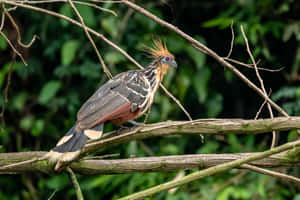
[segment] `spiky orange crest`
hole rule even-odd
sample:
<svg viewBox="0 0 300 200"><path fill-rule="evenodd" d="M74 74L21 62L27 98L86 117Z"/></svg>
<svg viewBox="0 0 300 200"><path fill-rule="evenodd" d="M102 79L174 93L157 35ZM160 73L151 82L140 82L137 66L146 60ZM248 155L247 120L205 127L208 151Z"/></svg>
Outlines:
<svg viewBox="0 0 300 200"><path fill-rule="evenodd" d="M169 52L167 48L166 43L161 43L163 42L159 39L153 39L153 44L154 42L153 48L149 47L146 47L147 54L148 52L152 58L153 57L154 59L158 59L165 56L169 56L174 59L174 56Z"/></svg>

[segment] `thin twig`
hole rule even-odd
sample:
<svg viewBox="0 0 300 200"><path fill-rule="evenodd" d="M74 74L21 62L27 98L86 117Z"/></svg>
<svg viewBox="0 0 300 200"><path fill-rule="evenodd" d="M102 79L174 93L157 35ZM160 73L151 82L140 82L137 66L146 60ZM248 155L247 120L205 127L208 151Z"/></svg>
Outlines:
<svg viewBox="0 0 300 200"><path fill-rule="evenodd" d="M257 112L255 118L254 117L255 120L258 119L259 116L264 106L267 102L265 99L264 101ZM272 92L271 88L270 91L268 95L269 96L270 96Z"/></svg>
<svg viewBox="0 0 300 200"><path fill-rule="evenodd" d="M41 12L54 16L61 18L70 22L76 25L81 27L85 27L88 31L100 38L105 42L114 48L122 54L133 63L138 67L141 69L143 69L143 67L125 51L119 47L119 46L107 39L104 35L99 33L92 29L83 25L75 20L55 12L41 8L29 5L17 3L11 1L3 0L6 3L11 5L15 5L21 7ZM170 94L166 88L162 87L162 88L166 93L182 110L187 116L189 119L190 121L191 119L191 118L187 111L184 108L180 103L174 96ZM117 3L117 1L114 2Z"/></svg>
<svg viewBox="0 0 300 200"><path fill-rule="evenodd" d="M12 60L9 67L9 72L8 72L6 85L4 91L4 101L2 107L1 114L0 112L0 117L4 117L5 108L6 104L8 101L8 91L11 83L11 79L14 63L15 65L16 59L16 53L14 52L13 51Z"/></svg>
<svg viewBox="0 0 300 200"><path fill-rule="evenodd" d="M5 13L5 14L9 19L12 24L16 30L17 34L17 40L19 45L25 48L27 48L31 47L35 40L36 40L37 36L38 35L34 35L30 42L27 44L25 44L22 42L21 35L19 28L17 24L13 18L4 6L3 12Z"/></svg>
<svg viewBox="0 0 300 200"><path fill-rule="evenodd" d="M226 58L230 58L230 57L232 53L234 42L235 36L233 27L234 23L233 19L232 21L231 26L231 33L232 35L230 49L228 55L227 54Z"/></svg>
<svg viewBox="0 0 300 200"><path fill-rule="evenodd" d="M0 167L0 171L2 171L10 169L21 166L26 165L40 161L46 160L48 159L44 156L45 157L30 159L31 160L27 160L20 162L15 163L8 165L2 166Z"/></svg>
<svg viewBox="0 0 300 200"><path fill-rule="evenodd" d="M53 193L52 193L48 199L49 200L51 200L53 198L57 191L57 189L55 189Z"/></svg>
<svg viewBox="0 0 300 200"><path fill-rule="evenodd" d="M72 0L68 0L69 3L71 7L74 11L79 19L85 32L85 33L93 47L98 57L98 59L99 59L102 66L103 70L110 80L112 77L112 76L110 72L106 66L101 55L96 46L94 41L89 33L89 32L86 26L82 17L73 3Z"/></svg>
<svg viewBox="0 0 300 200"><path fill-rule="evenodd" d="M71 180L73 184L74 188L76 192L76 194L77 200L84 200L84 198L80 188L80 186L77 180L76 176L72 170L71 168L67 167L67 170L69 174Z"/></svg>
<svg viewBox="0 0 300 200"><path fill-rule="evenodd" d="M191 122L192 120L192 119L190 115L183 106L180 102L180 101L175 98L160 82L160 86L167 95L178 105L188 118Z"/></svg>
<svg viewBox="0 0 300 200"><path fill-rule="evenodd" d="M6 13L2 12L1 17L0 31L1 33L4 26L5 18L5 14ZM5 9L4 4L5 3L1 3L1 9L4 10Z"/></svg>
<svg viewBox="0 0 300 200"><path fill-rule="evenodd" d="M83 158L83 160L98 159L102 159L107 158L116 157L120 156L120 153L117 153L113 154L109 154L98 156L91 156Z"/></svg>
<svg viewBox="0 0 300 200"><path fill-rule="evenodd" d="M137 5L133 2L126 0L122 0L122 3L132 8L141 13L147 17L164 26L173 31L188 41L195 47L195 46L199 47L197 49L204 53L208 54L224 66L231 70L251 88L255 91L262 97L268 101L274 108L284 116L288 117L289 115L279 106L273 101L259 88L253 83L243 74L231 64L229 63L213 51L203 44L193 38L179 29L173 25L169 23L168 23L141 7Z"/></svg>
<svg viewBox="0 0 300 200"><path fill-rule="evenodd" d="M240 167L253 171L264 174L278 178L282 178L281 179L293 182L297 184L300 184L300 178L299 178L282 173L277 172L269 170L255 166L247 164L244 164Z"/></svg>
<svg viewBox="0 0 300 200"><path fill-rule="evenodd" d="M242 34L246 44L247 51L250 57L254 67L256 75L260 83L261 87L262 90L265 95L268 95L265 89L264 83L262 78L261 77L257 68L256 62L254 58L250 49L249 43L245 33L242 24L240 28L241 28ZM274 148L276 144L276 137L277 139L276 132L274 131L272 131L272 139L271 148ZM267 105L270 115L270 116L273 120L274 117L272 109L270 104L268 101Z"/></svg>
<svg viewBox="0 0 300 200"><path fill-rule="evenodd" d="M201 179L205 177L214 175L240 166L247 163L267 157L271 155L279 153L295 147L300 145L300 140L297 141L288 143L287 143L264 152L241 159L218 165L214 167L211 167L207 169L192 173L178 180L175 180L164 183L150 188L133 194L127 196L119 199L117 200L133 200L142 199L147 197L161 192L176 187Z"/></svg>
<svg viewBox="0 0 300 200"><path fill-rule="evenodd" d="M99 6L93 3L84 2L80 1L73 1L74 4L78 4L85 5L96 8L96 9L106 12L113 14L114 16L118 16L116 12L112 10L105 8ZM32 1L24 0L22 1L16 1L16 3L34 4L50 3L61 2L68 2L68 0L48 0L36 1Z"/></svg>
<svg viewBox="0 0 300 200"><path fill-rule="evenodd" d="M253 69L253 67L254 69L253 64L247 64L234 59L229 58L225 57L224 56L224 60L226 60L233 63ZM286 67L282 67L278 69L274 69L274 70L272 69L257 67L258 70L272 72L277 72L281 71ZM258 63L257 61L256 66Z"/></svg>
<svg viewBox="0 0 300 200"><path fill-rule="evenodd" d="M25 66L27 66L27 63L20 52L15 48L11 42L3 32L1 31L0 33L12 49L21 59Z"/></svg>

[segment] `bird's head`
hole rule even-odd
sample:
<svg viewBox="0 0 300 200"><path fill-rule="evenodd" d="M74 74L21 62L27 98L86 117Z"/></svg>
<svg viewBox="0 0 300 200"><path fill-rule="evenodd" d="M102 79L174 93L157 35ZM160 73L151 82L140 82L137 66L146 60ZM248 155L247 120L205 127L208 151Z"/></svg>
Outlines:
<svg viewBox="0 0 300 200"><path fill-rule="evenodd" d="M173 55L169 52L165 43L161 43L163 42L159 39L153 40L154 43L153 48L148 47L146 50L150 55L156 62L159 68L160 67L161 67L167 70L168 69L171 67L177 67L177 64Z"/></svg>

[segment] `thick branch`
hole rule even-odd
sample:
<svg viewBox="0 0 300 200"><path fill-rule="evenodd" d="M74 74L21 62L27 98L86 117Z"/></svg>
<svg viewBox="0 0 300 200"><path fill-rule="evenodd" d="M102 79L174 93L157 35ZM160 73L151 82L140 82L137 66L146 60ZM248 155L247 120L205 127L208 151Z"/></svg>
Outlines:
<svg viewBox="0 0 300 200"><path fill-rule="evenodd" d="M226 163L222 164L212 167L189 174L178 180L173 180L147 189L130 195L119 199L120 200L133 200L142 199L144 198L170 189L198 180L208 176L210 176L235 168L239 167L244 164L249 163L253 161L262 159L275 154L300 146L300 140L297 141L288 143L285 144L264 152L258 153L254 155L248 156L247 157Z"/></svg>
<svg viewBox="0 0 300 200"><path fill-rule="evenodd" d="M197 169L213 167L214 166L239 159L245 158L259 153L235 153L233 154L207 154L185 155L169 156L149 157L122 159L111 159L103 160L85 159L71 164L71 167L74 172L82 174L122 174L127 173L150 172L158 172L179 170L186 169ZM295 160L288 158L286 153L283 153L275 155L256 161L250 162L250 164L260 167L274 168L275 167L285 167L300 166L300 160L295 159ZM21 152L19 153L6 153L0 154L0 166L2 166L31 159L35 157L42 157L46 152ZM24 165L2 171L0 173L15 173L38 172L42 172L50 174L53 173L52 166L48 165L47 161L42 161L42 162Z"/></svg>
<svg viewBox="0 0 300 200"><path fill-rule="evenodd" d="M107 138L102 138L101 140L89 143L85 148L82 155L87 155L110 146L116 145L128 142L134 140L138 140L156 136L164 136L178 134L223 134L256 134L270 132L274 130L277 131L282 131L296 129L300 129L300 117L291 117L287 118L283 117L279 117L272 119L249 120L235 119L203 119L192 121L185 121L177 122L179 121L174 121L151 124L145 126L137 132L135 131L128 132L123 134Z"/></svg>

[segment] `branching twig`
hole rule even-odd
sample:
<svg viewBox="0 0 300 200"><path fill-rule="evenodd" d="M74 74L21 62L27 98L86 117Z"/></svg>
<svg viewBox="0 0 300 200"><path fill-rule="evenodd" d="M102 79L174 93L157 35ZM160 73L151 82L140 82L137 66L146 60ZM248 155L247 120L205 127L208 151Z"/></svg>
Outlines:
<svg viewBox="0 0 300 200"><path fill-rule="evenodd" d="M171 135L185 134L186 135L203 133L212 134L255 134L269 132L273 130L279 131L287 130L300 129L300 117L290 117L289 119L284 117L278 118L279 117L272 119L249 120L233 119L205 119L192 121L178 122L166 122L146 125L137 133L134 131L124 133L120 135L116 135L112 132L109 137L104 137L99 141L93 141L87 144L83 150L81 157L112 146L130 142L128 141L139 140L154 137L161 137ZM49 173L53 173L51 167L46 162L35 163L45 157L44 152L28 153L24 152L19 154L0 154L0 171L5 171L9 172L9 169L20 170L40 170ZM219 159L222 161L221 157L210 157L215 161ZM105 166L103 163L96 167ZM285 162L280 160L279 165ZM229 158L224 155L224 159ZM201 155L204 159L205 155ZM25 164L21 163L25 160ZM200 161L198 162L202 163L205 161ZM41 163L45 163L42 166ZM242 154L237 154L238 156ZM183 159L177 158L179 160ZM151 168L153 171L153 166ZM106 168L108 168L109 164Z"/></svg>
<svg viewBox="0 0 300 200"><path fill-rule="evenodd" d="M234 42L235 36L233 27L234 23L233 19L231 25L231 31L232 37L231 42L230 49L227 56L224 58L230 58L230 56L231 56L234 44Z"/></svg>
<svg viewBox="0 0 300 200"><path fill-rule="evenodd" d="M257 112L255 118L254 117L255 120L258 119L259 116L264 106L267 102L265 99L264 101ZM272 92L271 88L270 91L268 95L269 96L270 96Z"/></svg>
<svg viewBox="0 0 300 200"><path fill-rule="evenodd" d="M246 44L247 51L250 57L254 67L256 74L257 77L260 83L261 88L264 94L267 95L267 93L265 89L264 83L261 77L257 68L256 62L251 52L249 45L248 40L244 31L243 26L241 26L241 28L242 34ZM272 131L272 139L271 148L274 148L276 144L276 132L274 131ZM267 105L270 115L271 118L274 118L272 109L270 104L268 101Z"/></svg>
<svg viewBox="0 0 300 200"><path fill-rule="evenodd" d="M249 68L253 69L253 67L254 69L253 64L247 64L234 59L229 58L225 57L224 56L224 60L226 60L233 63ZM278 69L272 69L257 67L258 70L272 72L278 72L284 69L284 67L282 67ZM255 64L258 65L258 62Z"/></svg>
<svg viewBox="0 0 300 200"><path fill-rule="evenodd" d="M31 47L35 40L36 40L37 36L35 34L33 37L31 41L27 44L25 44L22 42L21 35L19 28L17 24L13 18L10 14L6 9L4 6L3 9L2 9L5 14L9 19L15 29L17 33L17 38L18 44L22 47L27 48Z"/></svg>
<svg viewBox="0 0 300 200"><path fill-rule="evenodd" d="M281 179L293 182L297 184L300 184L300 179L296 177L295 177L285 174L273 171L265 169L255 166L247 164L242 165L242 168L249 169L249 170L264 174L278 178L282 178Z"/></svg>
<svg viewBox="0 0 300 200"><path fill-rule="evenodd" d="M215 175L215 174L223 172L250 162L264 158L274 154L282 152L300 145L300 140L295 142L287 143L285 144L274 148L264 152L244 158L240 159L230 162L218 165L214 167L211 167L207 169L192 173L184 177L179 180L170 181L153 187L140 192L135 193L131 195L118 199L121 200L135 200L144 198L161 192L176 187L201 179L205 177Z"/></svg>
<svg viewBox="0 0 300 200"><path fill-rule="evenodd" d="M76 194L77 200L84 200L83 195L81 191L80 186L77 180L76 176L72 170L72 169L68 167L66 168L69 174L71 180L73 184Z"/></svg>
<svg viewBox="0 0 300 200"><path fill-rule="evenodd" d="M103 68L103 70L110 80L112 77L112 76L110 72L105 64L103 59L101 55L96 46L94 41L89 33L89 32L86 26L85 25L84 21L77 9L73 3L72 0L68 0L69 3L71 7L74 11L79 19L85 32L85 33L93 47Z"/></svg>
<svg viewBox="0 0 300 200"><path fill-rule="evenodd" d="M118 16L115 11L105 8L98 6L95 4L86 2L78 1L73 1L74 4L79 4L88 6L93 7L99 10L113 14L114 16ZM68 0L47 0L35 1L22 0L18 1L14 1L17 3L34 4L50 3L61 2L68 2Z"/></svg>
<svg viewBox="0 0 300 200"><path fill-rule="evenodd" d="M83 25L75 20L72 19L68 17L52 11L45 9L29 5L17 3L11 1L5 0L2 1L5 3L11 5L13 5L29 9L40 12L44 13L61 18L74 24L83 28L84 27L91 33L102 39L105 42L114 48L122 54L133 63L138 67L141 69L143 69L143 67L125 51L119 47L119 46L112 42L103 35L90 28ZM175 102L183 111L186 115L187 111L184 109L182 109L183 107L176 98L168 93L166 94L171 97ZM166 92L168 90L164 89L162 89ZM189 115L187 115L189 119L191 119ZM115 3L117 3L116 0Z"/></svg>
<svg viewBox="0 0 300 200"><path fill-rule="evenodd" d="M1 114L0 112L0 117L4 118L5 107L7 102L8 102L8 93L11 82L11 78L14 64L15 64L16 58L16 53L14 52L13 51L12 60L9 67L9 72L8 72L6 85L4 91L4 101L2 107Z"/></svg>
<svg viewBox="0 0 300 200"><path fill-rule="evenodd" d="M0 33L2 36L6 41L12 49L21 59L25 66L27 66L27 63L20 52L15 48L11 42L3 32L1 31Z"/></svg>
<svg viewBox="0 0 300 200"><path fill-rule="evenodd" d="M283 115L287 117L288 117L288 114L274 102L259 88L254 84L244 75L232 65L229 63L206 46L201 43L190 36L171 24L166 22L143 8L130 1L126 0L122 0L122 4L123 3L128 6L141 13L147 17L151 19L164 26L173 31L188 41L191 42L194 47L198 47L197 49L209 55L226 67L232 71L240 78L251 88L255 91L262 97L268 101L275 109Z"/></svg>

